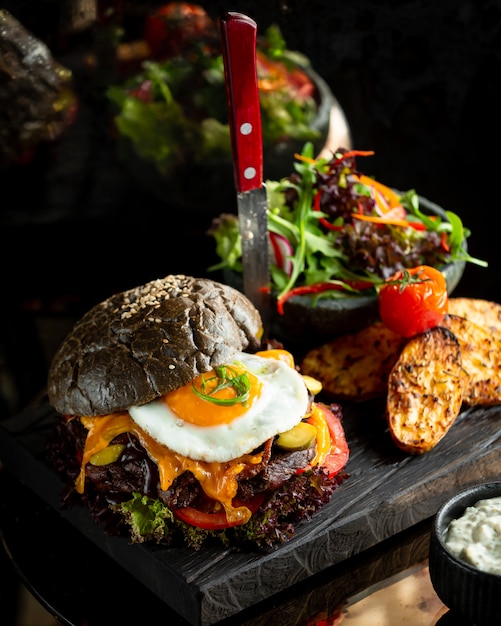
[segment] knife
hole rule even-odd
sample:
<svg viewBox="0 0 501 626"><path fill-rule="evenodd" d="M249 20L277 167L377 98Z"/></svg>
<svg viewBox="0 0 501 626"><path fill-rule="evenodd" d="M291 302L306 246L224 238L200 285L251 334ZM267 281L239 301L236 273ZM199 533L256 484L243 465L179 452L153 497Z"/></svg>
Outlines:
<svg viewBox="0 0 501 626"><path fill-rule="evenodd" d="M257 77L256 50L257 25L251 18L243 14L234 12L225 12L219 19L221 36L230 131L232 144L233 164L237 201L239 225L242 242L243 274L243 289L245 294L257 308L263 321L264 337L266 336L270 314L268 233L266 188L263 183L263 158L261 116Z"/></svg>

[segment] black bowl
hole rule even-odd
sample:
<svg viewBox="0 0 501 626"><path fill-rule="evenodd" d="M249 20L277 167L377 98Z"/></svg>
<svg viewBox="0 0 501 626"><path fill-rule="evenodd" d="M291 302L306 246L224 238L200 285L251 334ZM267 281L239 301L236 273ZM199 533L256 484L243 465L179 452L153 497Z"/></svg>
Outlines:
<svg viewBox="0 0 501 626"><path fill-rule="evenodd" d="M452 497L441 506L434 518L431 531L429 555L429 571L432 584L438 596L447 607L475 626L499 626L501 622L501 575L484 572L454 556L447 548L444 543L446 531L451 521L460 517L468 506L472 506L480 500L501 496L501 482L491 482L472 486Z"/></svg>

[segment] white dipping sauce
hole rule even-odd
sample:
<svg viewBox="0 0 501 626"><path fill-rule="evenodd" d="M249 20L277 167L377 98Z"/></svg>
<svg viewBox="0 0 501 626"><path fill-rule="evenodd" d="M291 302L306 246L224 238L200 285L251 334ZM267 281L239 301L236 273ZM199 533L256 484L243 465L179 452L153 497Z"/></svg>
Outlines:
<svg viewBox="0 0 501 626"><path fill-rule="evenodd" d="M463 515L457 519L451 521L445 536L445 544L451 553L460 559L482 571L501 575L501 496L478 501L474 506L467 507Z"/></svg>

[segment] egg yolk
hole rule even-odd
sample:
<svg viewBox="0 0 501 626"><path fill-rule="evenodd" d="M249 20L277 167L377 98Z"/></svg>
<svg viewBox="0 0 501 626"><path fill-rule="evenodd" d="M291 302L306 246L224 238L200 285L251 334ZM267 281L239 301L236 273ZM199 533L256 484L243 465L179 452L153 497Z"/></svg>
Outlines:
<svg viewBox="0 0 501 626"><path fill-rule="evenodd" d="M246 369L238 365L232 364L208 372L197 377L191 382L163 396L164 401L172 412L182 420L198 426L205 427L228 424L246 413L261 393L262 384L256 376Z"/></svg>

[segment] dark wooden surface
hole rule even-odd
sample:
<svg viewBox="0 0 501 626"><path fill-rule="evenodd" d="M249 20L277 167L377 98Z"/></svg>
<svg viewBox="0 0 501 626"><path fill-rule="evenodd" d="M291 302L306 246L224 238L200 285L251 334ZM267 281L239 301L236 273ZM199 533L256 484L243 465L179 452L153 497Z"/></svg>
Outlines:
<svg viewBox="0 0 501 626"><path fill-rule="evenodd" d="M212 548L195 553L186 549L171 549L154 546L132 545L105 536L82 508L61 514L94 544L100 548L189 623L204 626L237 617L240 613L338 565L346 564L351 559L430 518L445 499L465 486L499 477L501 473L500 407L463 411L447 435L432 452L419 457L409 457L399 452L391 442L382 417L382 407L378 402L345 408L345 423L351 455L348 465L349 479L337 490L332 499L309 523L299 527L295 539L268 554L243 554ZM53 415L43 399L20 416L6 420L0 429L0 455L6 467L56 511L58 506L59 481L43 462L43 446Z"/></svg>
<svg viewBox="0 0 501 626"><path fill-rule="evenodd" d="M5 469L0 474L0 487L3 497L0 501L0 536L7 555L24 584L49 612L67 626L119 626L131 623L167 623L171 626L188 626L189 623L86 537L30 489L21 483L13 473ZM304 626L315 622L314 616L328 617L336 614L349 598L367 593L386 584L386 579L405 570L412 571L424 563L428 553L429 537L429 523L425 521L403 533L283 591L219 623L223 626ZM131 602L111 601L110 598L133 598Z"/></svg>

